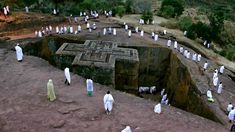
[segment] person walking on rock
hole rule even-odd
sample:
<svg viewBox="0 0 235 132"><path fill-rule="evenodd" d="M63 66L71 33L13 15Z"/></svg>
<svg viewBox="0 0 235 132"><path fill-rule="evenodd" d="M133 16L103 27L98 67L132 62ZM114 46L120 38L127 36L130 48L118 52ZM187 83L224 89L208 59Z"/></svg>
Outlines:
<svg viewBox="0 0 235 132"><path fill-rule="evenodd" d="M87 94L88 96L92 96L93 92L93 80L89 79L86 80L87 90Z"/></svg>
<svg viewBox="0 0 235 132"><path fill-rule="evenodd" d="M50 78L47 84L47 94L48 98L50 101L54 101L56 98L54 90L54 86L52 81Z"/></svg>
<svg viewBox="0 0 235 132"><path fill-rule="evenodd" d="M16 53L16 55L18 62L22 62L23 58L23 54L22 49L19 45L18 43L15 47Z"/></svg>
<svg viewBox="0 0 235 132"><path fill-rule="evenodd" d="M65 77L66 81L65 79L65 84L70 85L71 81L71 79L69 69L67 66L64 70Z"/></svg>
<svg viewBox="0 0 235 132"><path fill-rule="evenodd" d="M114 100L112 94L111 96L110 91L107 91L107 92L104 97L103 99L104 103L104 107L106 112L106 114L111 114L111 112L113 105Z"/></svg>

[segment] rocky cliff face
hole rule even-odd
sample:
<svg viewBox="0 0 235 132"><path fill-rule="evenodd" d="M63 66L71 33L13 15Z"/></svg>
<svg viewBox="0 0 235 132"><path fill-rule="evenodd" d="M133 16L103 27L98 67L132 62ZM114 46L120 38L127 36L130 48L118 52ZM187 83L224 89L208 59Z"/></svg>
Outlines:
<svg viewBox="0 0 235 132"><path fill-rule="evenodd" d="M139 63L134 64L121 60L117 60L115 67L115 74L110 74L114 72L105 69L98 69L95 67L72 67L71 65L74 58L73 56L59 56L59 57L55 55L56 50L65 42L73 42L80 43L85 42L81 39L69 39L57 37L47 37L44 39L40 40L33 44L25 45L24 50L26 52L30 55L34 55L43 58L47 60L52 64L64 70L65 66L70 66L74 72L86 78L89 76L94 76L94 81L98 82L102 84L113 84L109 80L115 76L115 87L118 89L127 91L132 93L136 93L138 86L157 86L157 91L159 91L163 88L165 88L168 95L169 103L174 106L193 113L207 118L215 121L219 121L218 120L214 113L208 107L200 95L188 71L187 67L182 64L175 54L173 54L171 50L163 47L127 47L137 49L139 54ZM106 70L106 74L100 74L100 71L105 72L101 70Z"/></svg>

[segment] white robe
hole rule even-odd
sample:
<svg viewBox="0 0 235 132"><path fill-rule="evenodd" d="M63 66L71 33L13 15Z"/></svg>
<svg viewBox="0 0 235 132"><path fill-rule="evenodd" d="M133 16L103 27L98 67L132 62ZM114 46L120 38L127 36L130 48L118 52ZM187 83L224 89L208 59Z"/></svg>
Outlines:
<svg viewBox="0 0 235 132"><path fill-rule="evenodd" d="M232 109L233 105L231 104L230 103L227 107L227 112L230 112Z"/></svg>
<svg viewBox="0 0 235 132"><path fill-rule="evenodd" d="M116 28L114 28L113 31L113 35L116 35Z"/></svg>
<svg viewBox="0 0 235 132"><path fill-rule="evenodd" d="M3 10L4 8L4 14L7 15L7 10L4 6Z"/></svg>
<svg viewBox="0 0 235 132"><path fill-rule="evenodd" d="M174 48L177 49L178 44L176 40L174 43Z"/></svg>
<svg viewBox="0 0 235 132"><path fill-rule="evenodd" d="M128 25L126 23L125 28L126 32L128 29Z"/></svg>
<svg viewBox="0 0 235 132"><path fill-rule="evenodd" d="M57 25L56 30L57 35L59 32L59 27Z"/></svg>
<svg viewBox="0 0 235 132"><path fill-rule="evenodd" d="M131 30L129 30L128 33L128 37L131 37Z"/></svg>
<svg viewBox="0 0 235 132"><path fill-rule="evenodd" d="M15 45L16 55L18 61L24 60L23 59L23 55L22 48L21 47L17 45L16 47Z"/></svg>
<svg viewBox="0 0 235 132"><path fill-rule="evenodd" d="M66 78L70 85L71 82L71 78L70 75L69 68L66 67L64 70L64 73Z"/></svg>
<svg viewBox="0 0 235 132"><path fill-rule="evenodd" d="M91 79L87 79L86 82L87 87L87 91L93 91L93 81Z"/></svg>
<svg viewBox="0 0 235 132"><path fill-rule="evenodd" d="M203 69L204 68L206 70L208 66L208 63L204 63Z"/></svg>
<svg viewBox="0 0 235 132"><path fill-rule="evenodd" d="M131 128L129 127L131 126L125 126L127 127L120 132L132 132Z"/></svg>
<svg viewBox="0 0 235 132"><path fill-rule="evenodd" d="M156 42L158 40L158 36L159 35L155 34L154 39Z"/></svg>
<svg viewBox="0 0 235 132"><path fill-rule="evenodd" d="M183 53L183 47L180 47L180 53Z"/></svg>
<svg viewBox="0 0 235 132"><path fill-rule="evenodd" d="M190 52L187 53L187 58L190 59Z"/></svg>
<svg viewBox="0 0 235 132"><path fill-rule="evenodd" d="M201 54L198 54L197 59L198 62L200 62L201 58Z"/></svg>
<svg viewBox="0 0 235 132"><path fill-rule="evenodd" d="M224 71L224 66L221 66L219 70L220 73L222 74Z"/></svg>
<svg viewBox="0 0 235 132"><path fill-rule="evenodd" d="M151 37L154 38L155 34L153 31Z"/></svg>
<svg viewBox="0 0 235 132"><path fill-rule="evenodd" d="M38 33L38 37L42 37L42 32L40 30Z"/></svg>
<svg viewBox="0 0 235 132"><path fill-rule="evenodd" d="M165 89L162 89L160 95L163 96L165 91Z"/></svg>
<svg viewBox="0 0 235 132"><path fill-rule="evenodd" d="M144 32L145 31L141 30L140 35L142 38L144 36Z"/></svg>
<svg viewBox="0 0 235 132"><path fill-rule="evenodd" d="M35 31L35 36L38 37L38 33L39 32Z"/></svg>
<svg viewBox="0 0 235 132"><path fill-rule="evenodd" d="M171 40L168 40L167 42L167 46L170 47L171 45Z"/></svg>
<svg viewBox="0 0 235 132"><path fill-rule="evenodd" d="M220 83L218 87L217 93L220 94L221 93L223 88L222 83Z"/></svg>
<svg viewBox="0 0 235 132"><path fill-rule="evenodd" d="M74 27L70 26L70 33L73 33L73 28Z"/></svg>
<svg viewBox="0 0 235 132"><path fill-rule="evenodd" d="M235 109L234 109L230 111L228 115L229 120L233 121L234 119L235 113Z"/></svg>
<svg viewBox="0 0 235 132"><path fill-rule="evenodd" d="M165 29L163 32L165 36L167 32L167 31Z"/></svg>
<svg viewBox="0 0 235 132"><path fill-rule="evenodd" d="M138 29L139 30L137 26L135 29L136 33L138 33Z"/></svg>
<svg viewBox="0 0 235 132"><path fill-rule="evenodd" d="M218 84L218 77L215 77L213 80L213 85L216 87Z"/></svg>
<svg viewBox="0 0 235 132"><path fill-rule="evenodd" d="M216 77L218 76L218 73L214 72L213 75L213 81L215 78Z"/></svg>
<svg viewBox="0 0 235 132"><path fill-rule="evenodd" d="M208 98L212 98L212 94L210 90L207 91L207 96Z"/></svg>
<svg viewBox="0 0 235 132"><path fill-rule="evenodd" d="M197 54L194 54L192 58L193 61L196 61Z"/></svg>
<svg viewBox="0 0 235 132"><path fill-rule="evenodd" d="M106 94L103 99L104 105L105 110L111 111L112 109L114 100L111 94Z"/></svg>
<svg viewBox="0 0 235 132"><path fill-rule="evenodd" d="M103 31L103 35L106 35L106 28L104 28Z"/></svg>
<svg viewBox="0 0 235 132"><path fill-rule="evenodd" d="M82 26L78 25L78 32L81 32L81 27Z"/></svg>
<svg viewBox="0 0 235 132"><path fill-rule="evenodd" d="M155 104L154 111L154 112L160 114L161 112L161 104L160 103L156 105Z"/></svg>
<svg viewBox="0 0 235 132"><path fill-rule="evenodd" d="M86 27L87 27L88 30L90 28L90 24L88 22Z"/></svg>

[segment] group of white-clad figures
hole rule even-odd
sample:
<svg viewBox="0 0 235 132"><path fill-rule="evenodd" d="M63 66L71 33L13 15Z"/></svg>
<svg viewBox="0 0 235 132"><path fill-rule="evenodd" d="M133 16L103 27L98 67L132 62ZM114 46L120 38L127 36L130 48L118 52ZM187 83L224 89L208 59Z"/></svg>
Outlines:
<svg viewBox="0 0 235 132"><path fill-rule="evenodd" d="M107 115L111 114L111 112L113 107L114 99L110 92L111 91L107 91L107 93L105 94L103 98L104 106ZM49 79L49 80L47 84L47 96L49 100L49 101L53 101L57 99L56 98L53 82L52 79ZM86 79L86 82L87 94L89 97L93 96L93 89L94 91L93 80L91 79ZM67 66L64 70L65 78L65 84L70 85L71 85L71 80L70 71L68 67Z"/></svg>
<svg viewBox="0 0 235 132"><path fill-rule="evenodd" d="M3 7L3 13L5 17L9 15L10 15L10 10L8 4L7 6Z"/></svg>

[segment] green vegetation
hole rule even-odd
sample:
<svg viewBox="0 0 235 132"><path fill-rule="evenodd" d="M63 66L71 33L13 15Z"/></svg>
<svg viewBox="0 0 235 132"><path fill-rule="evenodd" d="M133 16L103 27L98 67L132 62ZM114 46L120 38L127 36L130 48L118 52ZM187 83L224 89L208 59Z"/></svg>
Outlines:
<svg viewBox="0 0 235 132"><path fill-rule="evenodd" d="M142 15L142 19L143 19L146 25L147 22L151 23L153 20L153 16L152 12L148 10L149 11L144 11Z"/></svg>
<svg viewBox="0 0 235 132"><path fill-rule="evenodd" d="M183 17L179 18L179 23L178 21L180 29L183 31L187 31L188 30L191 25L192 27L193 22L191 17L187 16L185 17Z"/></svg>
<svg viewBox="0 0 235 132"><path fill-rule="evenodd" d="M180 16L184 10L184 4L182 0L163 0L160 10L159 15L160 15L167 18L176 17Z"/></svg>

